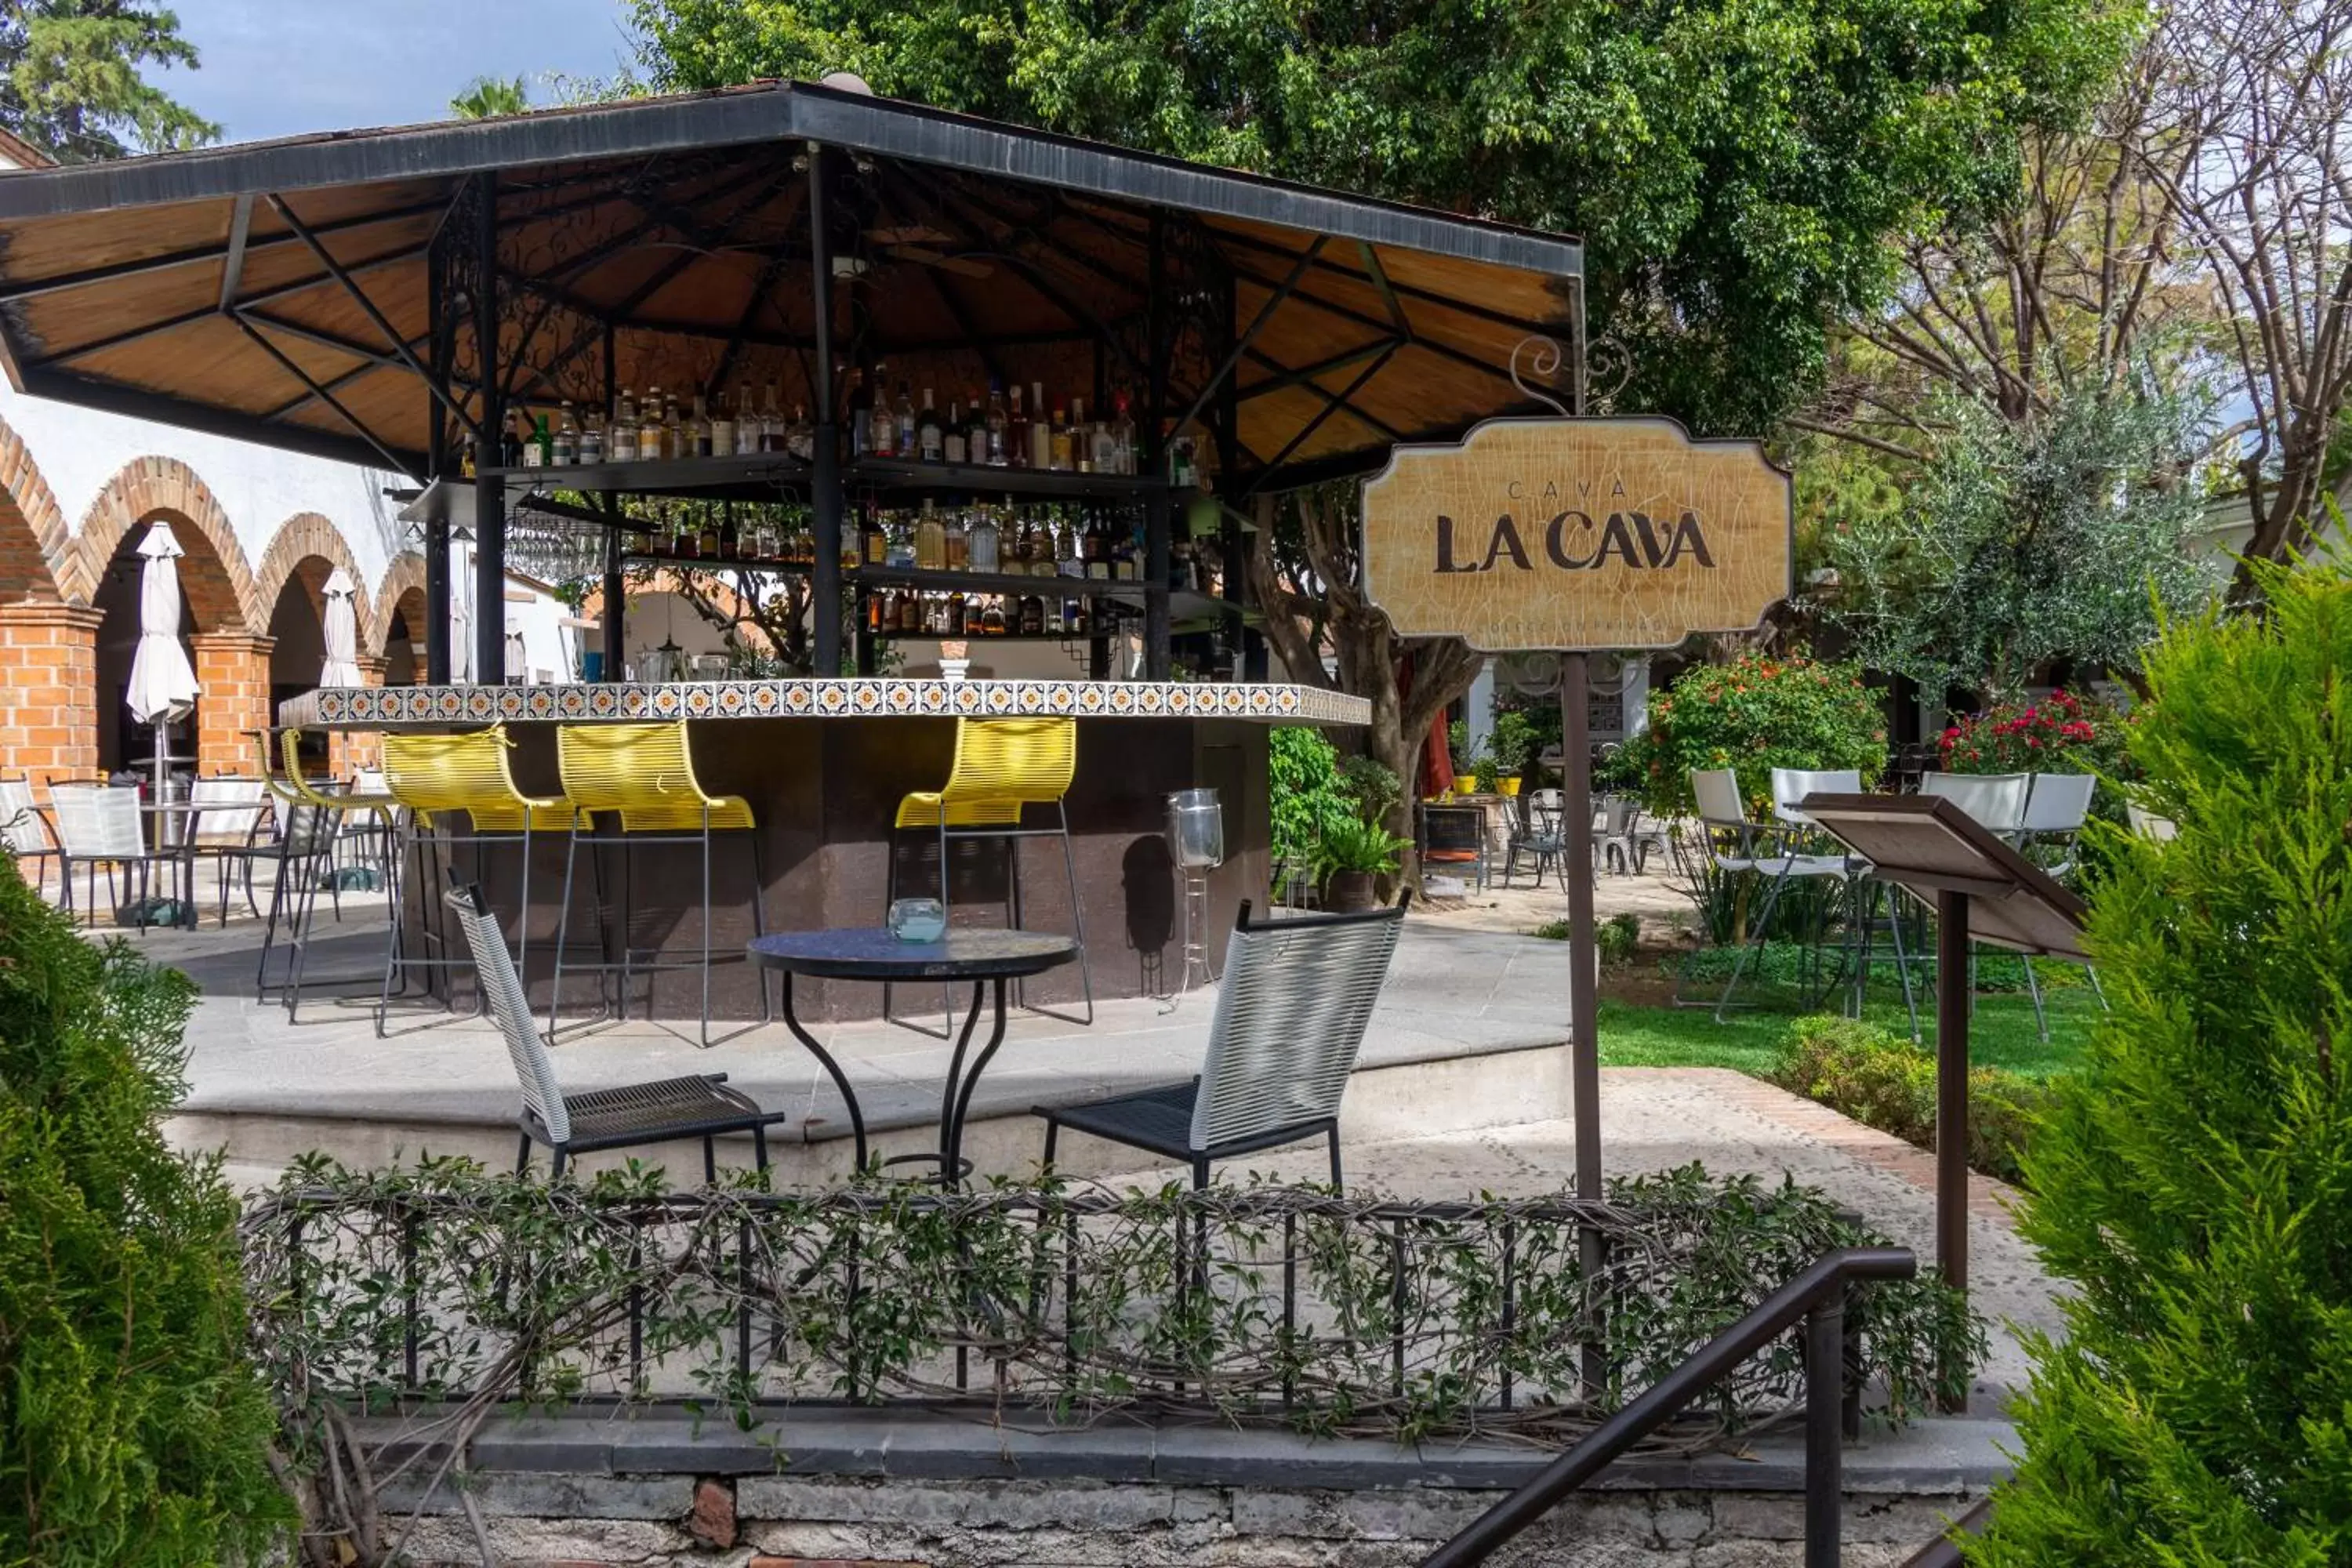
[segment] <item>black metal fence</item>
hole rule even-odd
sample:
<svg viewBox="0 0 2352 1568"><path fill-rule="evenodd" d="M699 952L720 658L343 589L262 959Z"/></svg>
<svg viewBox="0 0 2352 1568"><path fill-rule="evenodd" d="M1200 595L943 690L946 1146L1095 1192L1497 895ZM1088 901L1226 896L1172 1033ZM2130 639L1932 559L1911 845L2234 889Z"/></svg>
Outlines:
<svg viewBox="0 0 2352 1568"><path fill-rule="evenodd" d="M1668 1177L1601 1205L1565 1197L1423 1205L1276 1187L1132 1194L1045 1186L947 1194L906 1185L859 1186L804 1196L720 1190L676 1194L632 1189L625 1178L547 1185L443 1171L352 1177L276 1198L248 1216L246 1237L258 1351L290 1403L330 1399L368 1406L482 1397L599 1401L697 1400L750 1412L769 1402L977 1402L1079 1419L1137 1405L1404 1437L1487 1429L1566 1438L1631 1399L1825 1249L1868 1238L1814 1194ZM1877 1288L1853 1313L1848 1385L1875 1380L1898 1405L1923 1400L1958 1341L1978 1334L1963 1308L1931 1284ZM1793 1333L1770 1343L1710 1392L1701 1415L1717 1428L1775 1416L1801 1397L1802 1350ZM1588 1277L1577 1244L1585 1230L1602 1238L1603 1268Z"/></svg>

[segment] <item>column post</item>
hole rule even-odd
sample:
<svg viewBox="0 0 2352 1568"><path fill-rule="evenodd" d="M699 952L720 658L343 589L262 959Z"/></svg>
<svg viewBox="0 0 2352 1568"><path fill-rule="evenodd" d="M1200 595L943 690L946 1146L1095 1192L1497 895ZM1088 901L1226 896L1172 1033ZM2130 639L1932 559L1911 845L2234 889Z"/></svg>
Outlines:
<svg viewBox="0 0 2352 1568"><path fill-rule="evenodd" d="M95 609L47 600L0 605L0 660L10 675L0 686L0 771L23 773L38 787L54 779L94 776L98 764L98 718L95 708L96 640L104 616Z"/></svg>
<svg viewBox="0 0 2352 1568"><path fill-rule="evenodd" d="M197 772L200 776L252 775L261 763L252 731L271 726L269 664L275 639L238 629L193 634L188 639L200 690L197 707Z"/></svg>

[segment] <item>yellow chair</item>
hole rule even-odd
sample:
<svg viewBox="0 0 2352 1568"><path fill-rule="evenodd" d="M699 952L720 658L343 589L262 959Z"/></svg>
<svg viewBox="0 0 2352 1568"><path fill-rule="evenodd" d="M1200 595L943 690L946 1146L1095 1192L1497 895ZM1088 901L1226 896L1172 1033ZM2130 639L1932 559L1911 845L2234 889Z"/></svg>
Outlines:
<svg viewBox="0 0 2352 1568"><path fill-rule="evenodd" d="M1065 802L1076 765L1076 721L1049 717L992 720L959 719L950 777L940 791L910 793L902 798L895 816L894 830L926 828L935 831L939 846L939 896L944 908L949 902L949 846L950 839L992 837L1007 841L1007 921L1016 930L1022 925L1018 840L1059 835L1066 866L1085 1005L1083 1016L1034 1010L1090 1025L1093 1018L1090 973L1086 948L1083 912ZM1053 806L1058 821L1055 826L1024 827L1024 811L1031 806ZM888 898L898 898L898 858L894 842L889 858ZM886 985L884 1015L888 1016L888 989Z"/></svg>
<svg viewBox="0 0 2352 1568"><path fill-rule="evenodd" d="M290 1022L296 1020L304 985L340 987L373 983L374 975L305 976L304 969L320 889L326 889L340 921L340 886L334 855L357 819L366 814L389 836L394 802L387 795L323 793L306 775L299 755L299 728L256 730L263 786L273 802L280 830L273 844L254 847L252 853L276 861L264 937L257 970L256 1001L267 1002L274 992L281 994ZM282 944L286 953L280 978L271 979L271 958ZM385 875L387 895L397 911L396 877L388 867Z"/></svg>
<svg viewBox="0 0 2352 1568"><path fill-rule="evenodd" d="M748 801L737 796L709 795L696 777L686 721L563 725L557 731L559 765L566 797L584 823L576 822L567 852L565 880L548 1030L555 1033L561 1004L561 983L567 969L621 975L615 1005L601 1016L625 1016L631 981L635 974L698 968L701 974L700 1044L709 1047L711 940L711 834L718 831L742 832L750 841L751 875L751 913L754 935L764 934L764 873L756 819ZM632 849L649 844L695 844L701 854L701 944L699 960L662 961L656 947L641 962L632 942ZM588 845L601 933L609 931L599 846L618 845L623 858L617 963L609 958L595 964L566 964L563 956L572 899L576 850ZM616 832L596 833L593 817L600 813L619 819ZM761 1021L772 1016L764 970L761 973ZM647 1016L654 1006L648 984Z"/></svg>
<svg viewBox="0 0 2352 1568"><path fill-rule="evenodd" d="M415 854L424 911L437 911L446 891L443 860L455 851L454 820L462 814L470 825L476 883L487 883L485 863L491 846L519 844L520 856L515 942L517 973L527 973L532 842L539 833L572 830L573 807L563 796L528 796L515 783L509 760L513 742L502 724L482 730L449 734L386 733L383 738L382 764L390 797L407 812L404 850L395 858ZM405 910L396 903L395 927L376 1021L381 1035L397 985L405 994L410 970L423 970L428 989L433 973L475 966L469 955L460 953L431 915L416 933L422 955L410 955L402 929Z"/></svg>

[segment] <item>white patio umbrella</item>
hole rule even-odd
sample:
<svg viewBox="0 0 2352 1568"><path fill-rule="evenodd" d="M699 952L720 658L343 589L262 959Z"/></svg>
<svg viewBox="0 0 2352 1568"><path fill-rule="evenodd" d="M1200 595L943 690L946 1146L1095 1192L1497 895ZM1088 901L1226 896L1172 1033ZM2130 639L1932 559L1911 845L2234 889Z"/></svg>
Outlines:
<svg viewBox="0 0 2352 1568"><path fill-rule="evenodd" d="M325 652L320 681L321 687L349 687L362 685L362 674L357 664L357 637L354 583L340 566L331 573L323 588L326 604L322 628Z"/></svg>
<svg viewBox="0 0 2352 1568"><path fill-rule="evenodd" d="M140 722L156 725L157 784L164 778L166 746L165 725L191 711L200 689L180 633L184 605L175 562L184 554L168 522L153 523L137 552L145 560L141 581L139 635L125 696L128 708Z"/></svg>
<svg viewBox="0 0 2352 1568"><path fill-rule="evenodd" d="M451 653L451 679L460 683L470 683L474 679L473 662L474 576L470 531L460 530L453 537L450 549L452 591L450 596L452 619Z"/></svg>

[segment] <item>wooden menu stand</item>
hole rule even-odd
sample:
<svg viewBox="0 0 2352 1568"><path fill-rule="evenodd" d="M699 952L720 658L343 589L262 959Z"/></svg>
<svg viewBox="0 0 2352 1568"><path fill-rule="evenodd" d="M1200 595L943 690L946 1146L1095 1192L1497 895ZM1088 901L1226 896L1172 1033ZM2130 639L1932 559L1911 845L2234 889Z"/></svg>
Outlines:
<svg viewBox="0 0 2352 1568"><path fill-rule="evenodd" d="M1947 1281L1965 1293L1968 1283L1969 943L1981 942L2032 956L2090 963L2081 945L2086 905L2009 844L1943 797L1827 794L1807 795L1801 806L1821 827L1872 866L1877 879L1903 887L1937 914L1936 1226L1937 1263Z"/></svg>

